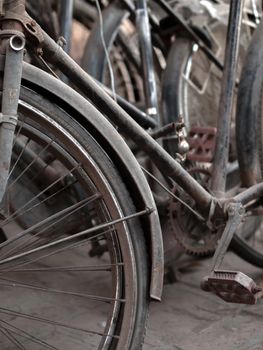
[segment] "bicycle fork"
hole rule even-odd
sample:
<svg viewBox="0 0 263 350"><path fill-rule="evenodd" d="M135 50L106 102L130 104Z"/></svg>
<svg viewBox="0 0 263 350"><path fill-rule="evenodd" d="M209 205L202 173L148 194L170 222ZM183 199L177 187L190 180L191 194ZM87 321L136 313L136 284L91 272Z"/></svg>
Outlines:
<svg viewBox="0 0 263 350"><path fill-rule="evenodd" d="M3 29L0 33L1 40L1 44L0 48L1 52L1 59L3 72L2 93L2 107L0 115L0 203L2 202L7 184L11 161L13 143L16 125L17 125L17 115L22 75L22 67L25 43L24 35L21 31L22 29L19 24L10 20L3 20ZM23 10L23 1L17 1L18 8ZM1 18L3 15L3 7L1 5ZM4 10L4 11L8 11L8 6Z"/></svg>

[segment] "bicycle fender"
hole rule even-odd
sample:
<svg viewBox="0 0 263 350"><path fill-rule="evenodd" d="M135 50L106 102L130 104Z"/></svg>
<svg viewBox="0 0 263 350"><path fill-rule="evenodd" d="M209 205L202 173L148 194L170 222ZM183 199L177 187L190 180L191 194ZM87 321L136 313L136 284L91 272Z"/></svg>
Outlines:
<svg viewBox="0 0 263 350"><path fill-rule="evenodd" d="M101 24L99 18L98 18L93 25L90 35L85 48L84 53L81 64L82 68L98 80L101 81L103 80L103 72L105 71L105 67L107 63L107 58L105 54L105 50L104 45L101 38ZM103 20L104 42L108 51L110 51L118 32L120 28L121 22L129 15L128 11L124 9L121 3L117 1L118 2L113 2L102 12Z"/></svg>
<svg viewBox="0 0 263 350"><path fill-rule="evenodd" d="M141 169L139 164L124 140L108 120L99 112L95 108L89 101L61 81L41 70L29 64L24 63L23 68L23 76L22 85L27 86L40 93L53 101L58 105L67 106L75 111L76 118L83 126L88 128L94 138L97 139L117 167L130 194L137 210L141 210L145 208L153 208L152 213L144 217L143 224L151 268L150 298L160 301L163 287L164 260L163 243L161 228L158 213L152 193L144 174ZM87 111L91 111L92 109L93 113L87 115Z"/></svg>

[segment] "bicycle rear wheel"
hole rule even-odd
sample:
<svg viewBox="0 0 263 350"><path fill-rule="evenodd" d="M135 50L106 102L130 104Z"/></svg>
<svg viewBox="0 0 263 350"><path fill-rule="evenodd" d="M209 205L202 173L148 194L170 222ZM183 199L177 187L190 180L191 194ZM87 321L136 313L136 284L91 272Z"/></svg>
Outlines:
<svg viewBox="0 0 263 350"><path fill-rule="evenodd" d="M1 297L0 310L0 347L9 350L16 348L23 349L61 349L65 350L98 349L140 349L144 333L148 303L148 274L144 240L138 217L129 218L135 211L126 188L114 166L105 152L88 132L60 106L53 103L28 88L22 88L19 109L19 120L15 136L9 180L4 200L1 206L1 228L5 235L5 241L0 244L0 293Z"/></svg>

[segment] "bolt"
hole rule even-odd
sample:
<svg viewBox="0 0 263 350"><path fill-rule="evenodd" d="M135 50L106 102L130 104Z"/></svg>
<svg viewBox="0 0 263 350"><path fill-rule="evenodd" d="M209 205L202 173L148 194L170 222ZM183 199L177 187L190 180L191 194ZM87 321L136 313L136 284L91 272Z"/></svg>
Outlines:
<svg viewBox="0 0 263 350"><path fill-rule="evenodd" d="M241 206L238 211L238 212L240 215L244 215L245 213L245 208L242 206Z"/></svg>
<svg viewBox="0 0 263 350"><path fill-rule="evenodd" d="M231 205L229 205L228 210L228 214L231 216L233 216L235 212L235 208Z"/></svg>

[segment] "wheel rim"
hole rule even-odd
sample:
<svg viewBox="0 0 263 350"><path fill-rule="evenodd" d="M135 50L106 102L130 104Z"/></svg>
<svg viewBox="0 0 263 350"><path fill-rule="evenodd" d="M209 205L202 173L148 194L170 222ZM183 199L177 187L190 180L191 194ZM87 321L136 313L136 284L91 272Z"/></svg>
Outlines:
<svg viewBox="0 0 263 350"><path fill-rule="evenodd" d="M7 194L2 210L1 230L4 230L8 240L0 244L0 282L4 303L0 310L0 336L5 342L5 349L11 349L15 344L17 348L34 349L38 347L54 349L85 349L90 348L107 349L113 346L121 346L129 343L132 331L128 329L134 317L133 305L137 296L133 287L135 275L133 256L130 252L130 243L125 222L92 232L95 226L115 219L124 215L109 185L92 158L85 154L80 144L58 124L51 120L48 116L21 101L21 116L15 140L14 153ZM41 167L40 160L46 162L45 169L40 172ZM79 225L71 219L73 214L78 214L77 219ZM88 233L75 238L74 232L80 233L86 231ZM78 314L90 314L89 321ZM55 167L59 174L47 173ZM107 245L107 249L100 260L98 257ZM40 131L44 126L49 131L45 134ZM42 184L43 171L48 178ZM99 277L100 281L94 281L94 272ZM37 157L32 159L32 151ZM123 340L122 332L127 334ZM85 166L79 162L85 160ZM66 196L61 194L66 191Z"/></svg>

